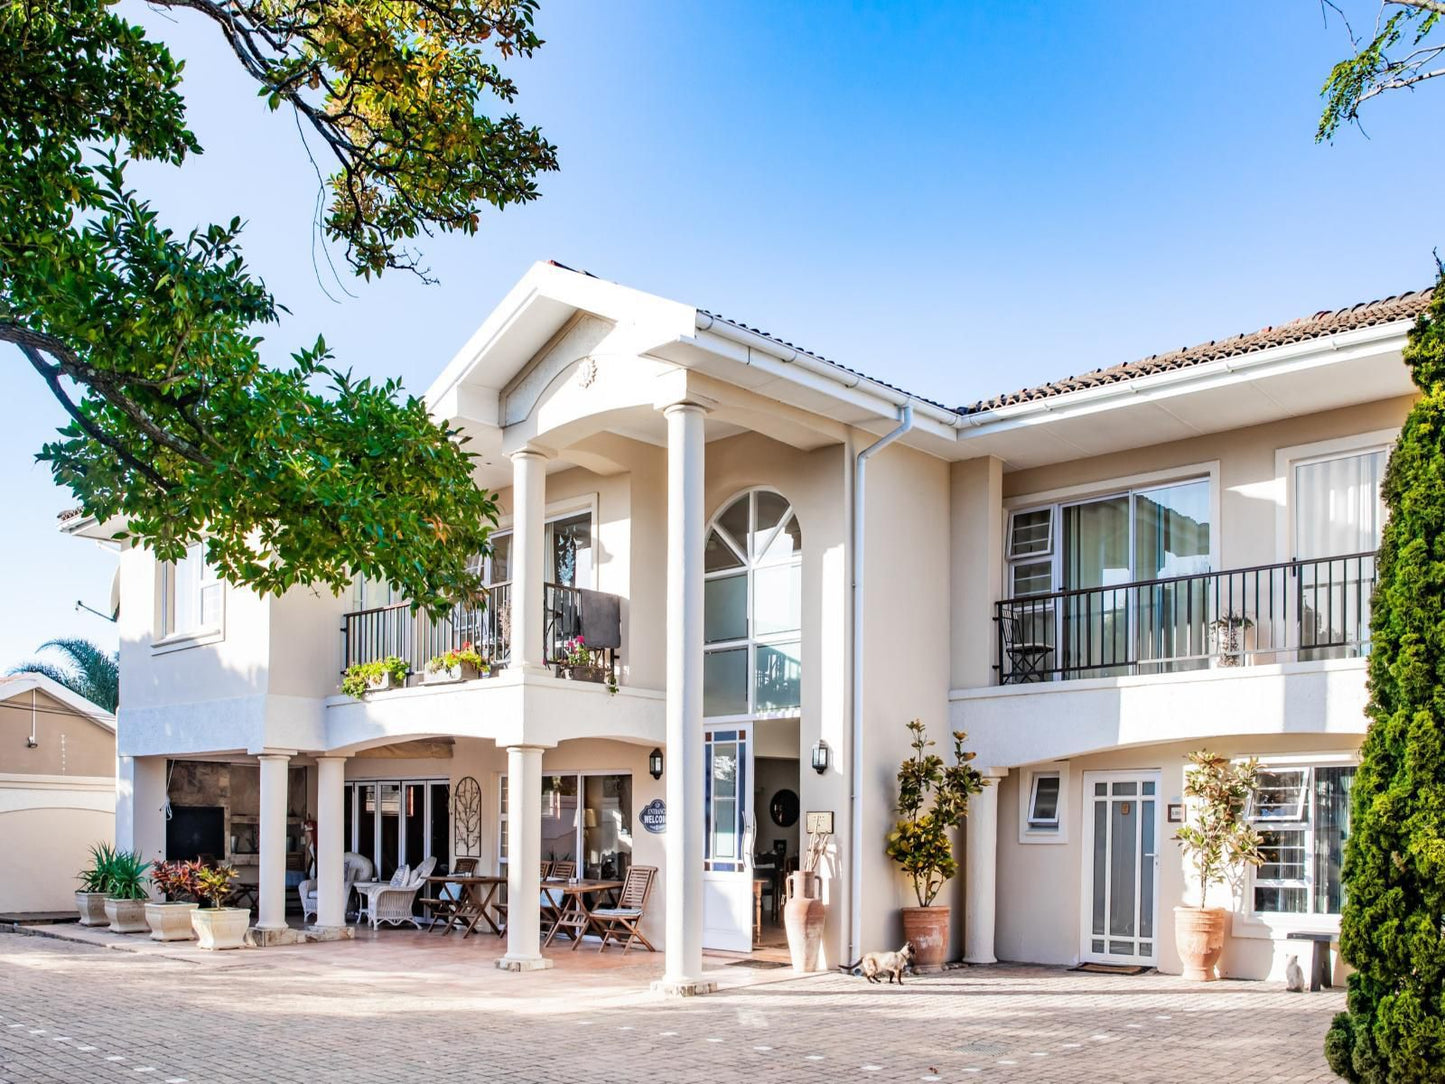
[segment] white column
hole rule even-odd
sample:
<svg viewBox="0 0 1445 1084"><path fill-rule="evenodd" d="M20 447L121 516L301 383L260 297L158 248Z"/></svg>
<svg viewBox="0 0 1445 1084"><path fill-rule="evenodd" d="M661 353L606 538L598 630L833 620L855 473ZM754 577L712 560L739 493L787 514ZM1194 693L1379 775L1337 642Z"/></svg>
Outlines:
<svg viewBox="0 0 1445 1084"><path fill-rule="evenodd" d="M517 670L541 669L544 663L543 642L543 586L545 578L545 455L532 449L523 449L512 454L513 472L513 528L510 668Z"/></svg>
<svg viewBox="0 0 1445 1084"><path fill-rule="evenodd" d="M666 724L666 822L665 975L655 987L665 993L682 995L706 992L715 986L703 981L702 958L704 828L702 714L704 501L704 408L687 402L665 407L668 438Z"/></svg>
<svg viewBox="0 0 1445 1084"><path fill-rule="evenodd" d="M285 886L289 755L276 753L259 754L259 820L260 838L257 930L286 929L285 910Z"/></svg>
<svg viewBox="0 0 1445 1084"><path fill-rule="evenodd" d="M162 756L130 757L117 757L116 810L115 840L118 849L137 852L143 860L153 863L166 860L165 839L165 808L167 796L166 758Z"/></svg>
<svg viewBox="0 0 1445 1084"><path fill-rule="evenodd" d="M1009 769L987 769L983 774L988 783L984 790L970 800L966 819L964 948L964 958L969 964L995 964L996 871L999 788Z"/></svg>
<svg viewBox="0 0 1445 1084"><path fill-rule="evenodd" d="M519 971L536 970L552 967L552 962L541 955L540 944L541 764L542 748L510 745L508 752L508 852L507 953L496 962L500 969Z"/></svg>
<svg viewBox="0 0 1445 1084"><path fill-rule="evenodd" d="M317 912L315 924L320 927L341 927L345 925L344 824L344 800L345 756L322 756L317 758Z"/></svg>

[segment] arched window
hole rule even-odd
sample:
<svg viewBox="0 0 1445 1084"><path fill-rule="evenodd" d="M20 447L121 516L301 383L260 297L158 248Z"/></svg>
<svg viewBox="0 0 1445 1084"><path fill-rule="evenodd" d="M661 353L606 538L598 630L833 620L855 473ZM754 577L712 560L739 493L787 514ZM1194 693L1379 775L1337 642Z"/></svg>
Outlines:
<svg viewBox="0 0 1445 1084"><path fill-rule="evenodd" d="M733 500L710 523L705 550L704 665L704 715L714 718L796 715L800 704L801 560L801 529L791 505L780 495L767 490L753 490Z"/></svg>

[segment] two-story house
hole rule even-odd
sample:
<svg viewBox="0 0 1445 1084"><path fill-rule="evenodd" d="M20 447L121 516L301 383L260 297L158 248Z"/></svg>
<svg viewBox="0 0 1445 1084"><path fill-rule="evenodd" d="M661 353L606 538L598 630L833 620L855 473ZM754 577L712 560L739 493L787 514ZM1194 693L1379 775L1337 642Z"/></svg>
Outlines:
<svg viewBox="0 0 1445 1084"><path fill-rule="evenodd" d="M754 944L761 859L806 850L805 813L834 814L821 872L829 966L900 940L898 910L912 895L884 853L910 718L923 718L937 739L962 728L992 784L974 803L964 835L964 874L945 893L954 908L953 955L975 960L1139 962L1177 971L1169 910L1192 893L1170 826L1179 816L1186 753L1203 746L1265 762L1265 785L1254 807L1271 859L1238 888L1226 973L1263 978L1279 968L1288 929L1337 916L1349 786L1364 723L1364 665L1385 453L1412 400L1400 350L1428 295L1408 294L956 409L929 402L724 317L551 264L537 264L498 306L427 392L432 410L471 436L478 484L499 492L502 520L486 565L488 602L431 622L367 583L345 599L300 589L267 599L213 580L200 547L173 565L132 546L120 558L122 698L117 838L150 856L205 853L241 862L264 931L285 928L288 891L309 870L312 823L322 926L343 923L342 851L365 854L384 877L399 865L469 856L508 877L507 967L539 967L539 863L565 858L583 875L619 876L632 864L659 866L661 888L645 929L666 954L666 985L683 990L700 981L703 948L746 951ZM406 658L416 677L358 700L337 691L342 668L390 655ZM419 680L431 655L466 642L495 661L491 676L445 685ZM567 642L580 633L603 654L604 668L568 666Z"/></svg>

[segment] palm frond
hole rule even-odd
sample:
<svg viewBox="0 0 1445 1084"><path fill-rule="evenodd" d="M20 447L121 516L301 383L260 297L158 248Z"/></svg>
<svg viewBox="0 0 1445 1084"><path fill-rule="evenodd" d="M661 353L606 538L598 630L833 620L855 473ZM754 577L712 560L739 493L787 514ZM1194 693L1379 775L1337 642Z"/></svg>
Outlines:
<svg viewBox="0 0 1445 1084"><path fill-rule="evenodd" d="M11 669L9 674L41 673L107 711L114 712L118 704L119 684L118 658L92 642L81 638L57 638L42 643L40 651L53 650L66 657L72 665L68 669L36 660Z"/></svg>

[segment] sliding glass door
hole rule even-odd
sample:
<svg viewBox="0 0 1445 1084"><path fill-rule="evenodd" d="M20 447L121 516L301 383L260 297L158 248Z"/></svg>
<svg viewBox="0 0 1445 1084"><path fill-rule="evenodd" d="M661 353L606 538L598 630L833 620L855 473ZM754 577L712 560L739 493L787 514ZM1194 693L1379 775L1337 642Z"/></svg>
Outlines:
<svg viewBox="0 0 1445 1084"><path fill-rule="evenodd" d="M1382 449L1297 464L1294 473L1295 518L1294 531L1296 557L1302 561L1298 574L1298 602L1301 660L1345 657L1363 653L1369 638L1369 602L1375 575L1375 552L1379 546L1386 513L1381 491L1387 453ZM1322 560L1369 554L1355 559Z"/></svg>
<svg viewBox="0 0 1445 1084"><path fill-rule="evenodd" d="M578 876L601 879L622 879L632 863L633 836L632 819L632 776L626 773L567 773L542 775L541 856L546 861L575 861Z"/></svg>
<svg viewBox="0 0 1445 1084"><path fill-rule="evenodd" d="M447 780L379 780L348 783L344 793L345 836L348 849L373 861L376 879L388 880L400 865L415 866L427 858L436 856L439 870L445 870L449 864L451 843L450 786Z"/></svg>

